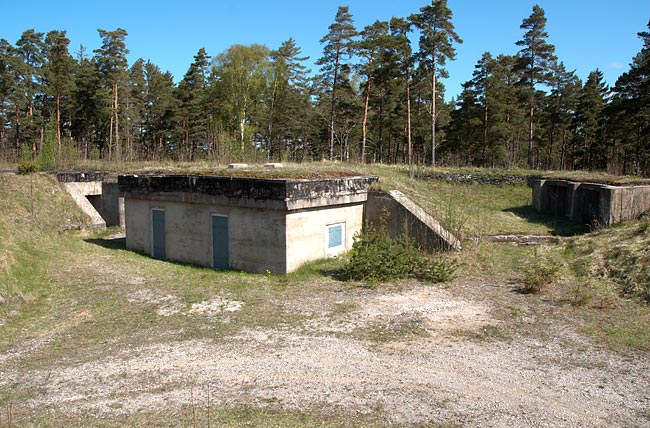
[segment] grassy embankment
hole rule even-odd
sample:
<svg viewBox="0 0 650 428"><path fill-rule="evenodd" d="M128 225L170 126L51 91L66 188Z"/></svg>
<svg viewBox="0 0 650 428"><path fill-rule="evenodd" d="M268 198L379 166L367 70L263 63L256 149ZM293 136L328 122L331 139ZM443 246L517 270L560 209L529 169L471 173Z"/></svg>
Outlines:
<svg viewBox="0 0 650 428"><path fill-rule="evenodd" d="M282 277L225 272L157 261L125 250L123 243L103 239L103 234L65 229L84 222L84 217L52 178L41 175L21 176L0 173L0 353L29 350L29 358L19 360L28 367L56 366L59 359L81 363L101 357L107 346L122 347L139 346L166 338L175 340L216 337L234 334L241 329L261 326L296 325L308 321L309 315L293 313L280 303L308 293L313 284L334 282L330 274L340 268L340 262L332 260L312 263L297 273ZM464 240L464 250L459 256L459 282L496 281L525 282L525 269L551 265L554 273L537 295L520 296L530 305L552 302L559 310L551 316L570 318L583 332L614 349L650 350L650 308L630 291L643 289L649 278L650 220L645 219L567 239L558 244L530 247ZM574 230L568 223L536 215L530 207L530 189L525 185L465 185L413 178L407 169L375 166L358 169L381 176L381 187L401 190L437 216L453 230L466 238L501 233L548 234ZM243 426L245 421L270 423L279 426L321 426L322 421L316 413L266 411L249 408L235 409L214 407L212 411L225 426ZM208 301L215 296L244 303L243 309L224 322L186 316L192 304ZM149 425L177 419L183 426L193 426L192 409L186 408L163 414L146 414L122 422ZM20 402L35 394L30 388L16 384L0 389L0 409L5 425L11 403ZM383 426L373 415L351 418L341 415L323 426ZM153 309L166 301L172 302L169 316L159 317ZM517 327L519 308L511 305L502 311L513 315L506 320ZM140 293L144 288L157 291L152 295ZM56 422L69 422L60 414ZM319 165L312 168L337 168ZM623 297L621 290L631 292ZM83 426L84 420L73 423Z"/></svg>

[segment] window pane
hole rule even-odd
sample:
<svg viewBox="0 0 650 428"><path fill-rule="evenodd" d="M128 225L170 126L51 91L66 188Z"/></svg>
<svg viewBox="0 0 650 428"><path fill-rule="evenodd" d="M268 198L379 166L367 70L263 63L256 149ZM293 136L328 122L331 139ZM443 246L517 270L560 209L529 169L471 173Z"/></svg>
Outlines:
<svg viewBox="0 0 650 428"><path fill-rule="evenodd" d="M328 248L332 248L342 246L343 239L342 234L342 225L335 225L329 227L329 231Z"/></svg>

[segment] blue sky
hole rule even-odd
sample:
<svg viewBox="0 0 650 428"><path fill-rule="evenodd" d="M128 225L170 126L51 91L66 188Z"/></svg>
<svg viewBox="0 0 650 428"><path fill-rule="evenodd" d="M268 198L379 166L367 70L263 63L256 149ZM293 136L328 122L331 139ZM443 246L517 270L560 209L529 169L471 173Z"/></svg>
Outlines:
<svg viewBox="0 0 650 428"><path fill-rule="evenodd" d="M322 55L322 47L319 42L327 32L339 5L348 5L358 29L377 20L388 20L393 16L406 17L428 3L421 0L349 0L345 1L269 0L233 1L229 0L159 1L143 0L97 2L93 0L29 1L2 0L3 23L0 29L0 36L14 45L24 30L33 28L37 31L66 30L74 53L82 43L90 52L100 46L97 28L112 30L121 27L128 31L127 43L130 64L141 57L172 73L177 81L183 77L199 48L205 47L209 55L215 56L234 44L260 43L275 48L292 36L312 62ZM457 47L457 60L448 63L450 78L445 80L448 99L461 91L461 83L470 80L475 64L484 52L512 54L519 50L515 43L524 33L519 27L523 19L529 16L534 4L539 4L546 12L549 42L555 45L556 53L569 69L574 69L584 81L589 72L597 68L602 70L608 83L613 85L617 77L626 70L632 58L643 46L635 33L646 30L650 14L650 1L645 0L493 0L448 0L457 33L465 42Z"/></svg>

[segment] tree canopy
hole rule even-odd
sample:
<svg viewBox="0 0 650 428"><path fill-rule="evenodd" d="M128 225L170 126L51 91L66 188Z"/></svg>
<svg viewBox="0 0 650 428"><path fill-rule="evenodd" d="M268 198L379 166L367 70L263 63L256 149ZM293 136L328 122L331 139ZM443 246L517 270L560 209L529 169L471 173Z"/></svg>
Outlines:
<svg viewBox="0 0 650 428"><path fill-rule="evenodd" d="M357 30L351 8L341 5L321 39L322 56L315 61L318 70L308 70L300 47L292 37L272 48L263 44L233 45L224 51L209 53L201 47L179 81L146 58L128 62L128 31L97 29L101 46L90 54L82 45L72 53L65 29L44 33L28 28L15 43L0 38L0 159L6 162L35 161L45 168L66 167L81 159L132 161L144 160L279 161L328 160L336 161L489 166L507 168L585 169L650 176L650 26L637 33L643 45L613 87L606 86L601 70L592 70L584 82L558 57L546 29L546 12L537 4L521 22L522 38L511 42L520 50L513 55L485 51L477 60L473 75L457 98L445 102L446 63L456 58L456 46L463 41L453 25L453 15L445 0L433 0L410 15L372 23Z"/></svg>

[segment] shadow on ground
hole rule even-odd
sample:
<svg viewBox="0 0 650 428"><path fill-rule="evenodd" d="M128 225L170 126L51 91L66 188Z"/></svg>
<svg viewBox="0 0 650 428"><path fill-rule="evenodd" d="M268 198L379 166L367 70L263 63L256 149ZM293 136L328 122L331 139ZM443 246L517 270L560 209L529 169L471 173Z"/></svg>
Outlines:
<svg viewBox="0 0 650 428"><path fill-rule="evenodd" d="M83 241L105 248L115 250L126 250L126 237L118 237L114 238L106 237L108 238L90 239L86 239Z"/></svg>
<svg viewBox="0 0 650 428"><path fill-rule="evenodd" d="M587 225L575 223L565 217L558 217L539 213L530 205L521 206L507 209L503 211L512 213L524 219L529 222L543 225L549 228L551 234L559 236L570 236L582 234L590 232L590 227Z"/></svg>

